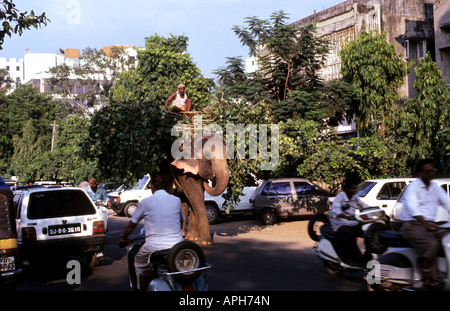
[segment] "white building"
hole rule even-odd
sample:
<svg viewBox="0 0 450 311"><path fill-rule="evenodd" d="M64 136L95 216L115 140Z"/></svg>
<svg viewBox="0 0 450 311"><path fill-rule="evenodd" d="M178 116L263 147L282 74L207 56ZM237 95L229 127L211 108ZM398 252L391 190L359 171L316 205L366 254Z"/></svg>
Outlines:
<svg viewBox="0 0 450 311"><path fill-rule="evenodd" d="M28 84L38 89L40 93L50 92L50 88L45 81L50 78L49 69L53 67L65 64L70 67L80 66L80 50L69 48L65 50L60 50L61 54L47 53L31 53L29 49L26 50L23 59L9 58L0 58L0 68L6 69L9 73L11 79L19 84ZM129 65L135 65L137 61L137 50L142 48L133 46L114 45L102 48L103 52L109 57L114 46L123 49L128 60ZM75 88L74 92L78 93L84 91ZM14 90L15 86L9 91L11 92Z"/></svg>
<svg viewBox="0 0 450 311"><path fill-rule="evenodd" d="M24 80L24 67L23 69L24 60L22 59L10 58L0 58L0 68L5 69L7 70L11 79L11 80L15 82L15 84L21 84Z"/></svg>

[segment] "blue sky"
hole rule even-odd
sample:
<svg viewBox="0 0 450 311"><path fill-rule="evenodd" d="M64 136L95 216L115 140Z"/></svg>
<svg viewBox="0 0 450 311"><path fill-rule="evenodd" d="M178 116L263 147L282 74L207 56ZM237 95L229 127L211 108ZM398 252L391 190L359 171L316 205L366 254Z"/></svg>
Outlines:
<svg viewBox="0 0 450 311"><path fill-rule="evenodd" d="M192 0L124 0L15 0L16 6L21 12L33 10L37 14L44 12L51 21L48 25L37 30L33 29L24 32L22 36L7 37L0 53L0 57L23 58L25 49L29 48L32 53L57 53L60 48L78 48L82 50L87 47L100 49L104 46L116 44L144 46L145 38L156 33L166 37L171 34L189 36L188 52L206 77L214 78L212 71L225 65L226 57L242 56L247 58L248 52L231 29L235 25L243 26L245 17L256 16L262 19L268 19L273 12L282 10L289 14L291 23L295 21L327 8L343 2L344 0Z"/></svg>

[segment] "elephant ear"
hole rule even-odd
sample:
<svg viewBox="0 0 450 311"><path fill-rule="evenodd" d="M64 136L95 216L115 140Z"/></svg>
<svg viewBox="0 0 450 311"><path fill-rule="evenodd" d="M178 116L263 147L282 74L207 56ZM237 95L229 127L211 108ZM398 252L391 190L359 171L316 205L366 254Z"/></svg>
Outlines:
<svg viewBox="0 0 450 311"><path fill-rule="evenodd" d="M197 160L195 159L176 159L170 164L172 165L179 169L184 171L184 173L191 173L195 175L199 175L199 165Z"/></svg>

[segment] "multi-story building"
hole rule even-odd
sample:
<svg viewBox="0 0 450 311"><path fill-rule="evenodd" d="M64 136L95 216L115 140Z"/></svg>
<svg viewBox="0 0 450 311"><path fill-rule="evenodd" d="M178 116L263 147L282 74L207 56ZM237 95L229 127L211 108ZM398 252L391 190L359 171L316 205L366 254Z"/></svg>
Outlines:
<svg viewBox="0 0 450 311"><path fill-rule="evenodd" d="M9 58L0 58L0 68L5 69L9 74L10 79L15 83L13 84L21 84L24 79L23 59Z"/></svg>
<svg viewBox="0 0 450 311"><path fill-rule="evenodd" d="M339 4L304 18L293 24L297 26L313 23L317 26L318 35L329 39L333 47L326 59L326 62L321 72L325 82L343 77L340 72L341 64L339 53L345 43L349 40L353 40L362 30L367 31L387 32L387 42L394 45L398 54L408 61L417 60L425 56L428 51L434 56L435 52L434 43L433 3L437 0L348 0ZM416 76L413 69L406 78L400 92L403 98L415 97L416 92L413 85Z"/></svg>
<svg viewBox="0 0 450 311"><path fill-rule="evenodd" d="M9 72L11 79L19 84L28 84L38 89L40 93L50 92L50 87L48 84L48 80L51 76L48 71L53 67L65 64L70 67L80 66L80 49L69 48L64 50L60 49L60 54L48 53L32 53L27 48L23 59L5 58L0 58L0 68L4 68ZM137 62L137 50L142 47L117 45L115 46L123 49L128 62L131 66ZM83 93L87 92L86 87L77 84L73 89L73 94ZM103 47L102 51L109 57L114 46ZM80 79L75 76L70 79Z"/></svg>
<svg viewBox="0 0 450 311"><path fill-rule="evenodd" d="M436 62L438 66L442 71L443 80L444 79L448 86L450 86L450 0L434 0L434 29L435 35L436 57Z"/></svg>

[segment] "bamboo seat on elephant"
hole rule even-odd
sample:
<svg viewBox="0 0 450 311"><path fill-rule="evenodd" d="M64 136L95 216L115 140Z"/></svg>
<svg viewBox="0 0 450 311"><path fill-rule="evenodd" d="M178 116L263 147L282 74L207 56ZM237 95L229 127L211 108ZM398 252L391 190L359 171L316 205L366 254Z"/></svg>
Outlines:
<svg viewBox="0 0 450 311"><path fill-rule="evenodd" d="M201 114L201 112L197 111L188 111L181 113L169 111L169 115L170 114L180 119L184 119L188 120L188 125L192 133L195 133L195 130L202 130L207 125L211 123L212 121L208 119L206 119L202 117L201 120L201 124L199 123L198 118L196 120L194 117Z"/></svg>

